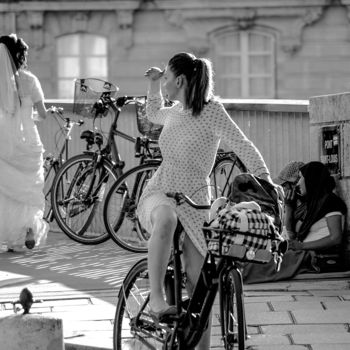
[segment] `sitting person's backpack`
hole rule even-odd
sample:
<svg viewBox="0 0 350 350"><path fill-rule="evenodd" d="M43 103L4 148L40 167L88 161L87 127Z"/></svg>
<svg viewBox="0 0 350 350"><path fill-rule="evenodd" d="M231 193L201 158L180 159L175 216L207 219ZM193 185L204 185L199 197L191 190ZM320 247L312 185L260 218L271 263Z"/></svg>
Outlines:
<svg viewBox="0 0 350 350"><path fill-rule="evenodd" d="M230 186L228 196L227 198L233 203L248 202L253 201L259 204L263 212L268 214L274 218L274 224L279 232L282 232L283 218L283 198L277 190L276 187L269 182L265 180L248 173L243 173L236 176Z"/></svg>

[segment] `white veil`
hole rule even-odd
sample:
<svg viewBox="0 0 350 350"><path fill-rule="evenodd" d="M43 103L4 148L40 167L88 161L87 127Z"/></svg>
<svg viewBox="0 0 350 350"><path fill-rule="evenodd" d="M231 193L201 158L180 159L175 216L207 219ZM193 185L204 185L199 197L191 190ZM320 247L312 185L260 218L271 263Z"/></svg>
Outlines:
<svg viewBox="0 0 350 350"><path fill-rule="evenodd" d="M1 76L0 85L0 118L8 115L13 116L19 103L19 98L16 80L16 70L11 56L5 44L0 43L0 78Z"/></svg>
<svg viewBox="0 0 350 350"><path fill-rule="evenodd" d="M17 72L11 55L5 44L0 43L0 160L9 160L13 155L16 145L18 137L18 133L17 128L18 120L17 116L20 108L20 100L17 86Z"/></svg>

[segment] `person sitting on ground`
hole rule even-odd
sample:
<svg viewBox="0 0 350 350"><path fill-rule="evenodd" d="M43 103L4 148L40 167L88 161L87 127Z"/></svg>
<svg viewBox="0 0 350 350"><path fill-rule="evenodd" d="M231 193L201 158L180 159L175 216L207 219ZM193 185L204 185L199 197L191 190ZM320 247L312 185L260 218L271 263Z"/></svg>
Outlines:
<svg viewBox="0 0 350 350"><path fill-rule="evenodd" d="M305 272L323 272L314 257L319 253L326 254L339 252L343 236L344 224L347 208L343 200L332 191L335 189L335 181L324 164L316 161L312 161L301 167L299 171L300 178L297 184L297 193L284 205L294 207L297 195L304 200L306 209L301 216L296 219L294 215L295 211L291 210L286 211L294 216L285 219L292 224L290 232L289 249L284 256L280 271L276 273L273 261L265 265L260 265L249 263L244 266L243 273L243 278L246 283L255 283L282 280L294 277L297 274Z"/></svg>
<svg viewBox="0 0 350 350"><path fill-rule="evenodd" d="M303 218L299 218L291 217L292 225L293 223L290 239L290 249L299 250L312 250L325 252L338 246L342 243L345 218L347 210L346 206L342 199L334 193L335 185L335 181L324 164L320 162L311 162L300 168L300 178L297 185L298 191L298 195L305 199L306 206L306 210ZM286 205L293 205L293 197Z"/></svg>

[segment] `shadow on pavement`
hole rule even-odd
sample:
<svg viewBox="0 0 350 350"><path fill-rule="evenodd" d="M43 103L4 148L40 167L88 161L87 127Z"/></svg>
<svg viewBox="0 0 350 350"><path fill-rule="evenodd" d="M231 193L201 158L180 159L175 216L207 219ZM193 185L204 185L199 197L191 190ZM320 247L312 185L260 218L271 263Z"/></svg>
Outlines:
<svg viewBox="0 0 350 350"><path fill-rule="evenodd" d="M127 272L133 264L146 255L127 252L120 248L111 240L99 245L83 245L73 241L60 232L49 232L46 247L36 248L31 251L10 253L5 251L0 254L0 292L4 288L15 293L23 286L29 286L34 290L43 290L54 293L59 291L68 293L81 292L108 290L116 294Z"/></svg>

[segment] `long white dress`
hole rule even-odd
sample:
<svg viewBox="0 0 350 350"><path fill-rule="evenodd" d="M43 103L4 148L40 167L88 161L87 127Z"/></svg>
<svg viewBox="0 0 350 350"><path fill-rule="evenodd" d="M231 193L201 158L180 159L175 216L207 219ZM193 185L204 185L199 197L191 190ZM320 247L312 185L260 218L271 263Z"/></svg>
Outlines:
<svg viewBox="0 0 350 350"><path fill-rule="evenodd" d="M0 239L0 246L5 245L9 248L16 250L23 250L27 228L32 228L37 246L45 242L49 226L43 218L44 207L45 203L43 192L44 179L43 168L43 146L36 126L33 119L33 104L44 99L43 92L39 80L28 71L20 70L17 77L18 92L20 99L20 103L13 116L6 115L0 111Z"/></svg>
<svg viewBox="0 0 350 350"><path fill-rule="evenodd" d="M138 215L141 223L147 231L152 232L151 213L153 209L162 204L170 205L174 208L185 231L201 254L205 255L207 248L206 242L202 231L202 227L207 215L206 211L194 209L185 203L179 206L175 205L174 201L165 196L165 192L181 192L189 196L196 202L200 204L210 204L210 198L209 175L212 169L220 140L222 140L235 151L250 171L257 176L268 172L265 162L256 147L247 138L230 117L220 102L213 100L206 105L200 115L195 117L179 103L171 107L163 107L163 100L161 94L148 96L147 103L147 116L153 122L164 125L159 141L163 159L162 163L146 187L140 199L138 207Z"/></svg>

